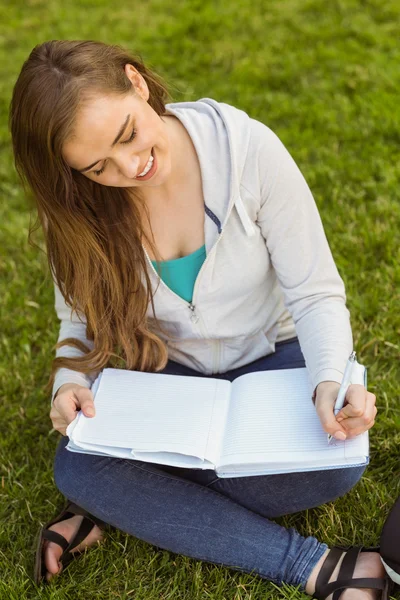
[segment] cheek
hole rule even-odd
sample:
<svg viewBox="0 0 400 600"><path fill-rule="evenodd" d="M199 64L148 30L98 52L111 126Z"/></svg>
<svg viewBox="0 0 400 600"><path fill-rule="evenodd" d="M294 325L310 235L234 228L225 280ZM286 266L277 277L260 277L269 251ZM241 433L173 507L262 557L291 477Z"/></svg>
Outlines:
<svg viewBox="0 0 400 600"><path fill-rule="evenodd" d="M138 132L139 144L141 148L147 148L151 146L157 146L155 145L164 146L167 144L167 135L163 127L161 127L158 120L154 120L154 121L143 126L139 129L138 125Z"/></svg>

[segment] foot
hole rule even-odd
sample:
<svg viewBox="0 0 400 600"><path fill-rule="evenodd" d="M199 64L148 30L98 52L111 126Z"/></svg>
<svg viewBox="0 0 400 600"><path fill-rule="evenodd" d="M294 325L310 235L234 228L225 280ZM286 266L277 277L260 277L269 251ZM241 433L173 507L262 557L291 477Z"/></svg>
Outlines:
<svg viewBox="0 0 400 600"><path fill-rule="evenodd" d="M57 544L49 541L45 541L44 558L45 564L47 571L46 578L48 581L55 575L61 571L62 566L59 560L63 551L61 547ZM64 537L69 542L77 532L84 516L76 515L53 525L49 529L58 533ZM78 546L71 550L73 553L82 551L96 542L101 541L103 537L102 531L96 524L88 535Z"/></svg>
<svg viewBox="0 0 400 600"><path fill-rule="evenodd" d="M385 570L377 552L361 552L358 558L353 576L353 578L385 578ZM354 589L348 588L342 594L339 600L376 600L380 597L381 591L368 589ZM325 559L330 551L328 550L319 561L313 571L306 585L306 592L312 596L315 589L315 583L319 572ZM329 581L329 583L337 580L340 567L345 554L343 554L340 559ZM326 600L333 600L331 594Z"/></svg>

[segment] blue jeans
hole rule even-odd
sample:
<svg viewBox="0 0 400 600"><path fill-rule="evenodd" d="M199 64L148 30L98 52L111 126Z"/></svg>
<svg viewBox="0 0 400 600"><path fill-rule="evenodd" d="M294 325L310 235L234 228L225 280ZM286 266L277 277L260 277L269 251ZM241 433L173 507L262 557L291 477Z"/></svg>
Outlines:
<svg viewBox="0 0 400 600"><path fill-rule="evenodd" d="M178 468L130 460L73 453L64 449L69 439L63 436L58 447L55 460L55 483L65 496L99 518L119 529L161 548L194 558L257 574L279 585L284 582L304 588L311 572L327 547L312 537L303 538L292 528L288 530L269 519L318 506L345 494L361 477L364 467L288 474L219 479L214 471ZM276 352L245 366L214 377L232 380L247 372L284 368L299 368L305 365L297 338L276 344ZM193 370L169 360L163 373L200 376Z"/></svg>

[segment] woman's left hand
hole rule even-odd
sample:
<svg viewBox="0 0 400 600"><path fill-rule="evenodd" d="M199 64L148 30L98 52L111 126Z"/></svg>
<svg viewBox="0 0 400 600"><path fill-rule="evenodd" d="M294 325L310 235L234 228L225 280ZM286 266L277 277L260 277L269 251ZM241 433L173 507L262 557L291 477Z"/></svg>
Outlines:
<svg viewBox="0 0 400 600"><path fill-rule="evenodd" d="M340 386L338 383L330 381L324 381L317 386L315 404L318 415L325 431L336 439L341 440L354 437L370 429L374 424L377 411L375 404L376 399L375 395L367 391L364 386L356 384L350 385L346 393L345 404L335 417L334 410L334 406Z"/></svg>

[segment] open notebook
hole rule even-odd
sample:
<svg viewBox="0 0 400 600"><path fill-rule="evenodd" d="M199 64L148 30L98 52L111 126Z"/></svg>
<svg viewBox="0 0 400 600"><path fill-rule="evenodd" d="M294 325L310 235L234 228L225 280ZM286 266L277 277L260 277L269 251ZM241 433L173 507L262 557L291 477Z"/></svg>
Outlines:
<svg viewBox="0 0 400 600"><path fill-rule="evenodd" d="M113 369L104 369L93 385L96 416L88 419L80 412L67 429L69 440L67 447L71 451L112 456L183 467L216 470L219 477L233 477L346 467L368 464L368 432L345 442L334 441L329 445L311 400L312 390L307 369L302 368L244 374L232 382L210 378L169 375ZM352 383L364 383L365 368L357 363L353 368Z"/></svg>

